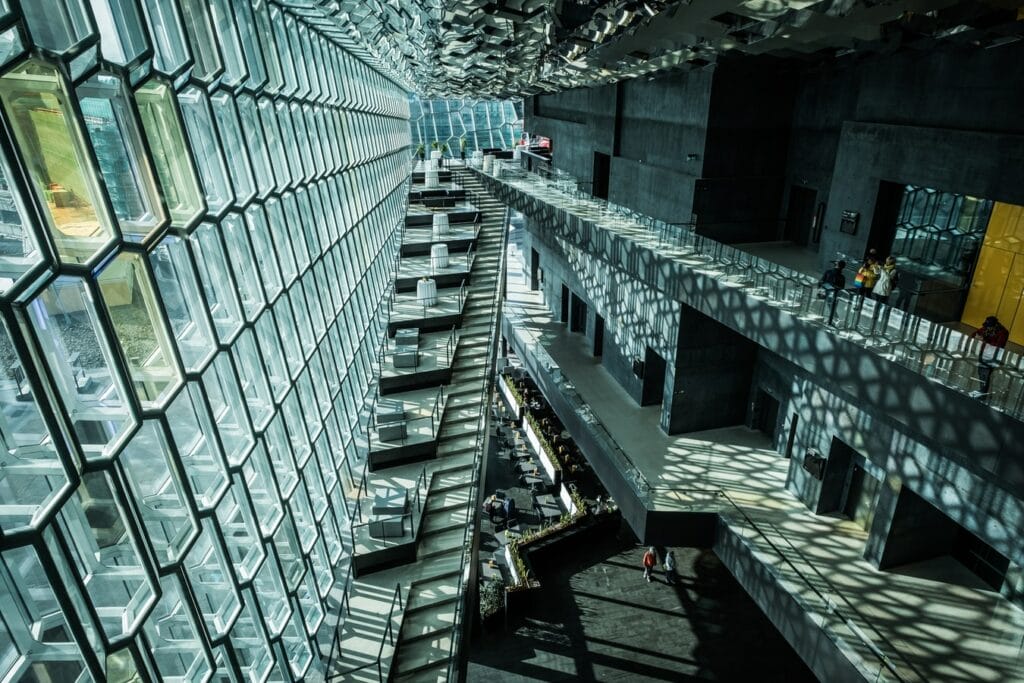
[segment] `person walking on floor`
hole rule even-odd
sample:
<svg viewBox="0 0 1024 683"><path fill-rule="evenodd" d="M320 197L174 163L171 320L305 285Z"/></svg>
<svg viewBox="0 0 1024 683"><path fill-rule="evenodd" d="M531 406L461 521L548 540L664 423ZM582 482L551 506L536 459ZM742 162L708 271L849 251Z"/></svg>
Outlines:
<svg viewBox="0 0 1024 683"><path fill-rule="evenodd" d="M648 582L652 582L652 573L657 561L657 556L655 548L652 546L647 549L642 558L642 564L644 568L644 577Z"/></svg>
<svg viewBox="0 0 1024 683"><path fill-rule="evenodd" d="M1005 347L1009 339L1009 330L1002 325L996 316L988 316L982 326L972 334L972 339L980 339L982 343L977 371L978 378L981 383L981 388L977 395L984 396L990 392L992 372L998 365L999 351Z"/></svg>
<svg viewBox="0 0 1024 683"><path fill-rule="evenodd" d="M666 582L670 585L674 585L679 582L679 577L677 569L678 566L676 560L673 550L669 550L665 558L664 565L666 576Z"/></svg>
<svg viewBox="0 0 1024 683"><path fill-rule="evenodd" d="M825 299L825 306L828 310L828 324L832 325L834 319L839 293L844 290L846 281L843 272L846 265L845 261L841 260L836 262L835 266L824 273L818 284L822 291L821 298Z"/></svg>

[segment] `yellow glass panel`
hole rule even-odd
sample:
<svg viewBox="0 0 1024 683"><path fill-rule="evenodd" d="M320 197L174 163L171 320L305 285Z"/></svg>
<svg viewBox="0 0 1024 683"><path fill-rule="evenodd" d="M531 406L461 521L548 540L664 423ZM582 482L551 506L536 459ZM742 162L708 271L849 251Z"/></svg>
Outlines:
<svg viewBox="0 0 1024 683"><path fill-rule="evenodd" d="M999 307L1015 255L1011 252L985 245L981 250L963 315L962 321L972 326L979 327L986 317L995 314Z"/></svg>
<svg viewBox="0 0 1024 683"><path fill-rule="evenodd" d="M985 245L1007 250L1016 253L1024 253L1024 207L997 202L993 205L993 209L985 237Z"/></svg>
<svg viewBox="0 0 1024 683"><path fill-rule="evenodd" d="M113 222L108 213L96 172L90 163L83 134L69 105L69 97L62 79L55 68L42 61L28 60L0 78L0 99L13 129L19 150L44 208L48 226L62 260L78 263L85 262L114 237Z"/></svg>
<svg viewBox="0 0 1024 683"><path fill-rule="evenodd" d="M1021 300L1024 287L1024 254L1015 254L1006 280L1003 288L1002 297L996 315L1008 328L1014 322Z"/></svg>

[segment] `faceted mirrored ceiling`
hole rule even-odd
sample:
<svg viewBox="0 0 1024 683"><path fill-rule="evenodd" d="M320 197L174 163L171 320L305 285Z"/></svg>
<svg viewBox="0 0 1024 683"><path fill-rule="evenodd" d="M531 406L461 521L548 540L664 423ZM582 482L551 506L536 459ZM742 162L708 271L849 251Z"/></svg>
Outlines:
<svg viewBox="0 0 1024 683"><path fill-rule="evenodd" d="M346 507L340 485L360 444L358 418L383 329L388 278L405 216L410 136L408 94L327 15L298 3L245 0L0 0L0 354L0 680L302 680L321 653L330 593L344 579Z"/></svg>
<svg viewBox="0 0 1024 683"><path fill-rule="evenodd" d="M409 88L431 98L459 97L501 99L607 83L666 70L701 68L728 54L763 54L803 60L830 60L850 53L932 46L936 39L985 46L1021 39L1017 1L953 2L946 0L819 0L452 0L339 0L324 4L351 35L387 63L397 66Z"/></svg>

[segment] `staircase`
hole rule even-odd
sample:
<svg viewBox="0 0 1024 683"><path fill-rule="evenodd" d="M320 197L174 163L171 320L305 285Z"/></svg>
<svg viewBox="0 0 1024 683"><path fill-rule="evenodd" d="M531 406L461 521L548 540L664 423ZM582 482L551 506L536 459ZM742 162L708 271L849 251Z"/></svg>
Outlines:
<svg viewBox="0 0 1024 683"><path fill-rule="evenodd" d="M468 525L472 524L479 472L478 449L482 442L479 438L485 428L490 395L484 391L493 369L490 364L500 300L498 296L505 235L505 207L488 196L473 175L456 170L457 182L476 195L475 202L484 214L460 333L461 340L453 362L452 382L448 391L448 406L439 433L438 462L427 496L417 555L421 570L411 585L389 678L395 681L444 681L448 676L460 578L464 571L463 553Z"/></svg>

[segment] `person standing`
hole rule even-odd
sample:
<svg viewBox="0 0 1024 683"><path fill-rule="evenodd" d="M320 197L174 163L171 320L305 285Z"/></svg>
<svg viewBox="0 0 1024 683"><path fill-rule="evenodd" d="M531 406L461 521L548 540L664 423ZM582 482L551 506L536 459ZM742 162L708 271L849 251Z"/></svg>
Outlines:
<svg viewBox="0 0 1024 683"><path fill-rule="evenodd" d="M835 267L828 270L824 273L818 284L822 291L825 302L825 307L829 310L828 319L828 324L832 326L835 314L838 296L845 288L845 278L843 271L846 265L846 261L840 260L835 263Z"/></svg>
<svg viewBox="0 0 1024 683"><path fill-rule="evenodd" d="M656 549L652 546L647 549L642 558L642 563L644 570L644 577L648 582L652 582L652 572L657 562Z"/></svg>
<svg viewBox="0 0 1024 683"><path fill-rule="evenodd" d="M857 272L854 283L854 287L858 294L862 296L870 295L877 281L880 269L878 262L874 257L869 255Z"/></svg>
<svg viewBox="0 0 1024 683"><path fill-rule="evenodd" d="M988 316L982 326L972 334L972 339L979 339L983 342L980 351L977 374L982 385L978 396L985 396L990 392L992 372L998 365L999 351L1005 347L1009 339L1009 330L1002 325L996 316Z"/></svg>
<svg viewBox="0 0 1024 683"><path fill-rule="evenodd" d="M888 256L883 265L879 268L876 282L872 291L873 298L883 304L888 304L888 300L894 289L898 288L899 273L897 269L895 257Z"/></svg>
<svg viewBox="0 0 1024 683"><path fill-rule="evenodd" d="M665 559L664 566L666 573L666 582L670 585L674 585L679 582L679 577L677 569L678 566L676 560L673 550L669 550Z"/></svg>

